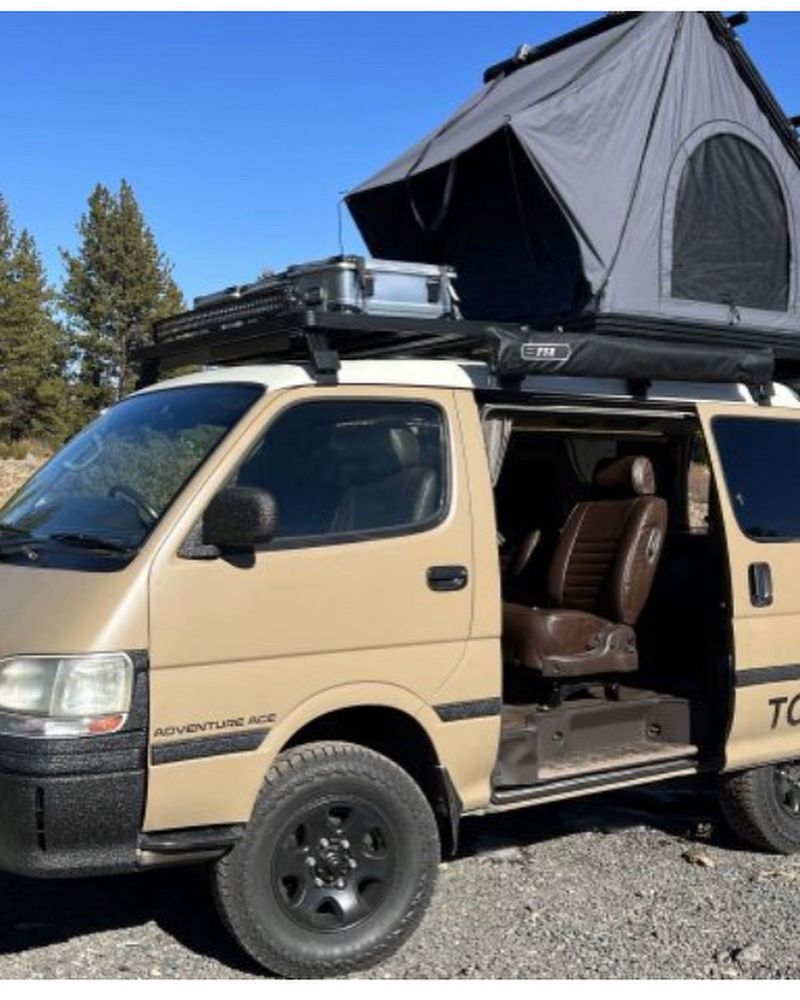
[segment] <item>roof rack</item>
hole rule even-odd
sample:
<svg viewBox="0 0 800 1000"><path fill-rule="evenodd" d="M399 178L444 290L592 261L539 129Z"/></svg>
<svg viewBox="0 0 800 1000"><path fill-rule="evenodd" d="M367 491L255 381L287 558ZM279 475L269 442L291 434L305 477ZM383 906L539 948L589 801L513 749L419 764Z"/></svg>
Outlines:
<svg viewBox="0 0 800 1000"><path fill-rule="evenodd" d="M667 332L662 338L636 336L621 329L601 333L557 330L541 331L517 324L457 319L425 319L306 309L278 313L272 304L223 300L172 317L155 324L155 344L138 350L133 356L140 364L139 388L152 384L168 369L190 365L217 365L259 362L308 364L318 384L336 384L342 358L381 359L426 358L484 361L497 386L519 385L527 375L545 374L626 379L640 396L652 381L738 383L757 388L759 397L768 398L775 362L772 350L674 341Z"/></svg>
<svg viewBox="0 0 800 1000"><path fill-rule="evenodd" d="M237 302L232 308L225 306L190 311L157 323L154 332L155 344L131 353L140 366L139 387L151 384L165 371L179 366L257 362L290 362L310 364L318 382L335 381L341 358L473 358L489 360L492 323L447 319L436 320L303 309L277 314L270 307L260 313L256 302L241 308ZM527 326L507 325L522 338L528 331Z"/></svg>

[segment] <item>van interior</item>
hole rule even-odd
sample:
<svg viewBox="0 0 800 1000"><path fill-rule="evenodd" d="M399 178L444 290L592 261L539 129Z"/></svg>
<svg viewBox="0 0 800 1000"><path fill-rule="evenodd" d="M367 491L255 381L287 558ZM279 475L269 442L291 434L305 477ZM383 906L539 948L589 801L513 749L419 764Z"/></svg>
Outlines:
<svg viewBox="0 0 800 1000"><path fill-rule="evenodd" d="M493 420L503 439L495 492L503 603L503 708L501 745L493 779L496 800L511 799L569 783L609 780L615 774L708 762L719 756L730 691L728 647L730 618L723 529L697 415L681 411L591 409L494 409L484 413L484 425Z"/></svg>

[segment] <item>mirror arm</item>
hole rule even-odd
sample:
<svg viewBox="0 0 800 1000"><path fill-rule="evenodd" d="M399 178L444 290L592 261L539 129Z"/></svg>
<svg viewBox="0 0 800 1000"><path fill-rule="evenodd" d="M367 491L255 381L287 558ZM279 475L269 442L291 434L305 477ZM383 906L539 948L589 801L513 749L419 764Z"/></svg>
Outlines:
<svg viewBox="0 0 800 1000"><path fill-rule="evenodd" d="M180 547L177 554L179 558L193 560L213 560L222 557L222 551L218 546L205 543L203 539L203 522L201 517L195 523Z"/></svg>

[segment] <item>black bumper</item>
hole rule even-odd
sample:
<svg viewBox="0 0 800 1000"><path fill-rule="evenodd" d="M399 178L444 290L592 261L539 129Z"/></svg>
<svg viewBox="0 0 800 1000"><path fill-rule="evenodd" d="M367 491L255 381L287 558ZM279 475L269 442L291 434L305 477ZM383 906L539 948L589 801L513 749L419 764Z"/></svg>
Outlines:
<svg viewBox="0 0 800 1000"><path fill-rule="evenodd" d="M113 874L134 871L145 802L147 725L147 677L143 658L138 658L133 706L124 730L114 734L68 739L35 739L0 735L0 870L26 876L47 877L70 877Z"/></svg>

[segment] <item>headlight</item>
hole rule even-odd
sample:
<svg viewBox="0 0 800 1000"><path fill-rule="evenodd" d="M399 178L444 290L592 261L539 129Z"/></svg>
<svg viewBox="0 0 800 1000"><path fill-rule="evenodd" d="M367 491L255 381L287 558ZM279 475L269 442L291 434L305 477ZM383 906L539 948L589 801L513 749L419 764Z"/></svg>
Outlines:
<svg viewBox="0 0 800 1000"><path fill-rule="evenodd" d="M133 667L130 658L124 652L81 656L20 656L0 660L0 733L43 737L84 735L112 732L122 727L130 708L133 679Z"/></svg>

